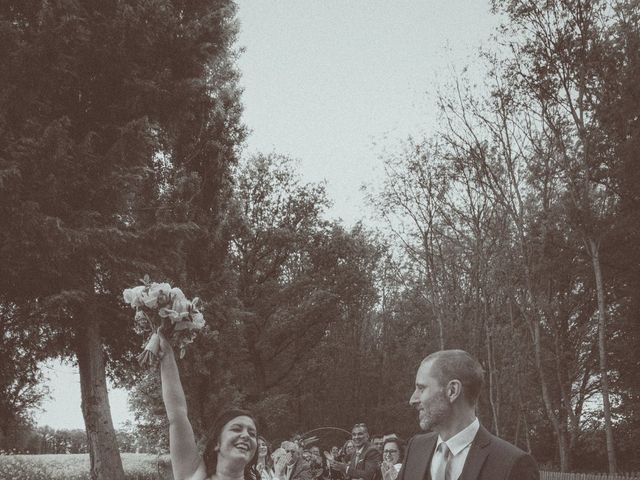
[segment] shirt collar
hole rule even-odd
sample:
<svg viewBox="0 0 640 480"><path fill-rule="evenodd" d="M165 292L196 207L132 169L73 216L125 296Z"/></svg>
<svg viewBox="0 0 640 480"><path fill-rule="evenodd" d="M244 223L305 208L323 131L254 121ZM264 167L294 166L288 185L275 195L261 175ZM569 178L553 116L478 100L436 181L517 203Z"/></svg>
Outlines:
<svg viewBox="0 0 640 480"><path fill-rule="evenodd" d="M473 422L448 440L445 441L453 456L455 456L469 446L474 439L480 427L479 421L476 417ZM436 450L443 441L439 435L436 447Z"/></svg>

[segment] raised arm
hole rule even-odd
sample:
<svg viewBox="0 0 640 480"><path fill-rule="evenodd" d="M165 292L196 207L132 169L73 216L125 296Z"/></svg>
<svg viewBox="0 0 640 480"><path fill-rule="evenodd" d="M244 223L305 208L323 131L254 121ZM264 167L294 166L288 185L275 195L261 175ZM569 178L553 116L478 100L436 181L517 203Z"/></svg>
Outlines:
<svg viewBox="0 0 640 480"><path fill-rule="evenodd" d="M192 427L187 416L187 406L186 401L173 351L167 340L159 332L160 340L160 365L162 389L162 395L169 422L169 442L172 467L175 480L204 480L206 476L206 471L203 460L198 451Z"/></svg>

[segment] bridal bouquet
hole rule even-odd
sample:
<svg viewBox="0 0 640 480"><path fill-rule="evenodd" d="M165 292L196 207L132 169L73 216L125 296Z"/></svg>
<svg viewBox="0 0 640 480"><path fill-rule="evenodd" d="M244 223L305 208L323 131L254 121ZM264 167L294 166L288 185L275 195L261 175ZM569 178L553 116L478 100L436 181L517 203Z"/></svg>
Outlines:
<svg viewBox="0 0 640 480"><path fill-rule="evenodd" d="M172 288L170 284L151 282L147 274L145 278L140 281L144 284L123 290L123 297L125 302L135 309L135 328L138 333L151 333L142 353L137 357L140 365L153 365L157 363L160 346L160 340L157 333L162 326L162 332L176 349L180 349L180 358L184 357L187 345L193 342L197 331L201 329L205 324L204 318L199 309L200 300L196 297L192 300L188 300L180 288Z"/></svg>

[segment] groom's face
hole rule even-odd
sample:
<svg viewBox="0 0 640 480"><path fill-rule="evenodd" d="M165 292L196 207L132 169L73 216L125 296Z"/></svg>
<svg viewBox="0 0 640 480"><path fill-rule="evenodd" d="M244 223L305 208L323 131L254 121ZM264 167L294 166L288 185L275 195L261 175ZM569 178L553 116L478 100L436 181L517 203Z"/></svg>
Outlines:
<svg viewBox="0 0 640 480"><path fill-rule="evenodd" d="M445 393L445 386L441 385L436 375L437 364L433 361L429 361L420 365L416 377L416 387L409 403L418 410L419 420L420 427L424 430L438 430L439 427L447 423L452 413L452 407Z"/></svg>

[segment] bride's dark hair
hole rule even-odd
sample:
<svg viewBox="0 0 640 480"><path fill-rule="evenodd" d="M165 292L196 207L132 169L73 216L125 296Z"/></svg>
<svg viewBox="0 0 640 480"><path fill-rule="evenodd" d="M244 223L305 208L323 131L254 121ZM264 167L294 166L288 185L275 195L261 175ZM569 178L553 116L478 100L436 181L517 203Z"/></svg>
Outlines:
<svg viewBox="0 0 640 480"><path fill-rule="evenodd" d="M233 408L225 410L218 415L208 433L208 438L203 455L206 471L208 477L216 473L216 469L218 460L218 452L215 447L219 442L222 430L227 423L235 418L242 416L246 416L252 419L257 429L257 422L252 413L246 410ZM244 480L260 480L260 475L256 467L258 456L258 437L256 433L256 450L254 455L245 467L244 472Z"/></svg>

